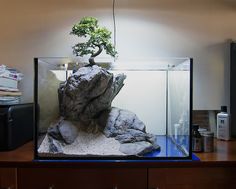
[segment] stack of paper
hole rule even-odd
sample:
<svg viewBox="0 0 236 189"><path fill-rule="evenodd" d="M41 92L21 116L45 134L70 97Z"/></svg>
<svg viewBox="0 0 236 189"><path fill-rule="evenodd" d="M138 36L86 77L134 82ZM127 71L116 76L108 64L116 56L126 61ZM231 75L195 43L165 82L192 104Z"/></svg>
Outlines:
<svg viewBox="0 0 236 189"><path fill-rule="evenodd" d="M8 68L8 67L4 65L0 65L0 104L13 104L18 103L20 102L20 98L22 94L19 90L18 87L18 82L23 78L23 74L16 70L17 69Z"/></svg>

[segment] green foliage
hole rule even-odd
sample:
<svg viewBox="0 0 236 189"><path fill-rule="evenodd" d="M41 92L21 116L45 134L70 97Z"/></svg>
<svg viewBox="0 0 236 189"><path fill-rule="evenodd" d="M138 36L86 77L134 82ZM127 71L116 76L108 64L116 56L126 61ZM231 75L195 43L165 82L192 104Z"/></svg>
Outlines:
<svg viewBox="0 0 236 189"><path fill-rule="evenodd" d="M91 54L90 60L90 64L94 64L94 57L95 57L101 53L103 49L105 50L107 54L113 57L115 57L117 54L113 45L111 42L111 33L107 28L103 27L99 27L97 19L92 17L85 17L80 20L80 22L76 24L72 27L72 31L69 33L80 37L84 37L87 41L82 43L77 43L76 45L72 47L73 49L73 53L77 56L82 56L86 55Z"/></svg>

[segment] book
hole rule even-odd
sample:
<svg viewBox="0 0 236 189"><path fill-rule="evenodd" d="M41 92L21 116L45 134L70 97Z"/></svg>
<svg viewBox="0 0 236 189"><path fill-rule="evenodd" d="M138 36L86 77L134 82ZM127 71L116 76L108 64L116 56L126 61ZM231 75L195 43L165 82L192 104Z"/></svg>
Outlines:
<svg viewBox="0 0 236 189"><path fill-rule="evenodd" d="M17 89L18 87L18 81L13 79L2 77L0 77L0 87L5 87Z"/></svg>
<svg viewBox="0 0 236 189"><path fill-rule="evenodd" d="M19 96L13 97L9 96L11 97L5 96L1 97L0 95L0 105L4 105L15 104L20 103L20 99L21 100Z"/></svg>
<svg viewBox="0 0 236 189"><path fill-rule="evenodd" d="M0 65L0 77L8 78L11 79L19 81L23 78L23 74L17 71L16 69L10 68L4 65Z"/></svg>
<svg viewBox="0 0 236 189"><path fill-rule="evenodd" d="M12 73L6 72L8 73L0 74L0 77L8 78L14 80L20 81L22 78L19 74Z"/></svg>
<svg viewBox="0 0 236 189"><path fill-rule="evenodd" d="M0 91L5 91L18 92L20 90L18 89L6 87L1 87L0 85Z"/></svg>
<svg viewBox="0 0 236 189"><path fill-rule="evenodd" d="M18 96L0 96L0 101L13 101L18 100L21 98Z"/></svg>
<svg viewBox="0 0 236 189"><path fill-rule="evenodd" d="M14 91L16 92L12 91L1 91L0 89L0 97L5 96L20 96L23 94L19 91Z"/></svg>

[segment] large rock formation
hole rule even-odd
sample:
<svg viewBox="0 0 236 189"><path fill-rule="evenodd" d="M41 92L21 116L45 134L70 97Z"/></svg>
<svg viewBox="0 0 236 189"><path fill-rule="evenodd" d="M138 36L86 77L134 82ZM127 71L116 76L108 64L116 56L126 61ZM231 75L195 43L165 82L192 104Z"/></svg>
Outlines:
<svg viewBox="0 0 236 189"><path fill-rule="evenodd" d="M60 114L62 117L57 123L53 124L49 127L47 136L49 144L49 150L53 153L63 153L61 146L66 144L69 145L73 143L78 135L78 129L73 125L71 121L77 121L79 129L81 131L81 126L89 128L93 128L108 138L115 138L120 144L120 151L122 154L133 155L143 155L154 150L160 149L160 146L156 144L156 138L153 134L146 133L146 129L144 123L133 113L127 110L111 107L112 101L124 85L123 83L126 77L123 73L115 76L113 74L102 68L95 65L91 67L83 67L69 77L68 80L60 84L58 91Z"/></svg>
<svg viewBox="0 0 236 189"><path fill-rule="evenodd" d="M121 143L120 151L126 154L131 155L142 155L151 151L160 149L160 146L156 144L156 136L148 133L146 133L146 129L144 123L140 120L138 118L135 114L127 110L120 109L118 108L113 107L111 108L106 110L102 112L98 120L98 123L101 127L102 132L108 137L113 137Z"/></svg>
<svg viewBox="0 0 236 189"><path fill-rule="evenodd" d="M77 72L70 76L66 82L61 84L58 91L59 96L60 112L61 116L64 116L66 119L77 120L79 119L85 122L87 122L96 117L102 111L107 109L111 107L111 103L114 98L118 93L123 86L123 82L126 77L123 73L114 77L113 74L100 67L95 65L91 67L84 67L80 68Z"/></svg>

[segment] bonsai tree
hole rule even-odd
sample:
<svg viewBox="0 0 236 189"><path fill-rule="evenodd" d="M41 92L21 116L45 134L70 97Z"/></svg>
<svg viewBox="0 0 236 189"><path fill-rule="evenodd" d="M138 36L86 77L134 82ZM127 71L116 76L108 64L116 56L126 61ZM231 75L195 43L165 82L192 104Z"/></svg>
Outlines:
<svg viewBox="0 0 236 189"><path fill-rule="evenodd" d="M111 33L108 29L104 27L100 27L98 24L98 20L96 18L90 17L85 17L80 20L80 22L74 25L70 34L76 35L76 36L85 38L85 42L83 42L79 43L72 47L73 49L73 53L77 56L91 55L89 59L89 65L91 66L95 64L94 58L100 54L103 50L105 50L107 54L113 57L115 57L117 53L112 43L111 42Z"/></svg>

